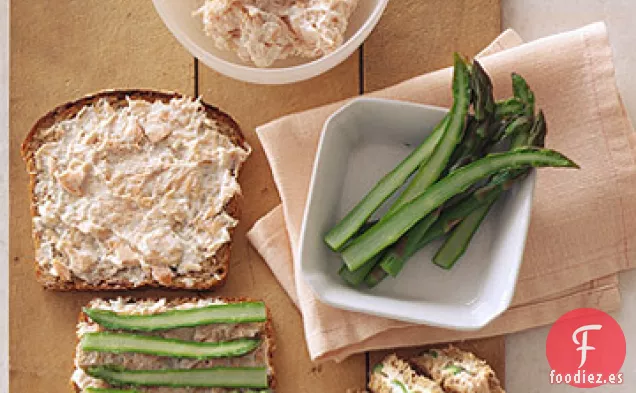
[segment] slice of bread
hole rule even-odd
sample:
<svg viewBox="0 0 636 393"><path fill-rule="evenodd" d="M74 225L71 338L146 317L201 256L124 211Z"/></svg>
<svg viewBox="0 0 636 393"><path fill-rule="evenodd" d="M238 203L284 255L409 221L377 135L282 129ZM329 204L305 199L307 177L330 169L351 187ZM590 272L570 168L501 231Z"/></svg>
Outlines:
<svg viewBox="0 0 636 393"><path fill-rule="evenodd" d="M116 274L97 279L85 280L72 273L58 274L52 267L56 256L63 257L63 253L53 245L48 248L46 253L39 251L43 241L41 231L35 230L42 201L36 192L39 183L45 177L42 170L38 166L37 152L44 145L62 138L59 133L47 131L62 122L76 118L85 108L107 103L116 111L129 106L129 100L139 100L151 103L159 101L167 103L184 97L178 93L143 90L115 90L100 92L57 107L38 120L27 136L22 146L22 154L30 175L31 213L34 219L33 234L36 256L36 277L47 288L57 290L117 290L141 287L159 287L193 289L199 290L208 289L222 285L225 281L228 274L233 227L226 228L230 239L222 244L212 255L197 261L199 269L176 273L176 269L171 265L172 276L165 280L157 279L154 272L150 273L139 265L123 266ZM219 133L227 137L232 144L243 149L247 155L250 150L236 122L229 116L212 106L201 102L206 117ZM238 196L236 192L224 205L223 212L232 218L238 220L240 213ZM238 176L241 160L232 171L234 176ZM150 134L145 134L147 144ZM59 179L50 174L49 178Z"/></svg>
<svg viewBox="0 0 636 393"><path fill-rule="evenodd" d="M396 354L390 354L374 367L369 377L368 389L373 393L411 392L436 393L505 393L499 380L490 366L483 360L478 358L473 354L450 345L443 349L431 349L407 360L399 358Z"/></svg>
<svg viewBox="0 0 636 393"><path fill-rule="evenodd" d="M71 383L76 393L82 393L86 387L111 388L133 388L131 387L114 387L105 382L88 376L84 371L86 367L107 365L122 366L128 369L191 369L215 367L256 367L263 366L267 368L269 389L276 388L276 377L273 365L273 356L275 349L275 341L270 312L267 308L267 321L237 324L212 324L193 327L179 328L149 332L126 332L135 334L190 341L205 342L227 341L242 338L259 338L261 342L260 346L252 352L244 356L203 360L189 359L177 359L168 357L130 353L115 354L100 352L83 351L80 345L81 335L91 332L124 332L120 330L108 329L92 321L84 312L80 313L77 328L77 346L75 354L75 370L71 379ZM97 298L88 303L87 308L95 307L120 313L151 314L174 310L185 305L191 308L203 307L218 302L229 303L254 302L249 298L210 298L144 299L120 298L108 300ZM240 389L190 387L184 388L137 386L134 390L146 393L159 393L169 391L175 393L226 393L244 391Z"/></svg>
<svg viewBox="0 0 636 393"><path fill-rule="evenodd" d="M450 344L446 349L432 349L410 359L410 364L420 373L430 378L440 385L445 392L452 393L505 393L493 369L483 360L478 358L472 353L464 351Z"/></svg>
<svg viewBox="0 0 636 393"><path fill-rule="evenodd" d="M407 362L399 358L394 354L390 354L374 367L369 379L368 388L374 393L412 392L431 393L444 393L439 385L435 382L426 377L417 374L410 366Z"/></svg>

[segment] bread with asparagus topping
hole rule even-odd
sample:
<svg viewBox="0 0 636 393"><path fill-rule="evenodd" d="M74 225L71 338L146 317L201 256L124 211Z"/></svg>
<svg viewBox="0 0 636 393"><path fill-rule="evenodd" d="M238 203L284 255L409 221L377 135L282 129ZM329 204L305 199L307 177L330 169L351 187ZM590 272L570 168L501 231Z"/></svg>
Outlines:
<svg viewBox="0 0 636 393"><path fill-rule="evenodd" d="M112 389L148 393L245 393L269 391L275 387L275 375L272 362L274 347L273 331L268 311L264 303L247 299L186 299L132 300L125 297L111 300L94 299L82 311L77 328L78 343L75 358L75 369L71 381L77 393L108 393Z"/></svg>

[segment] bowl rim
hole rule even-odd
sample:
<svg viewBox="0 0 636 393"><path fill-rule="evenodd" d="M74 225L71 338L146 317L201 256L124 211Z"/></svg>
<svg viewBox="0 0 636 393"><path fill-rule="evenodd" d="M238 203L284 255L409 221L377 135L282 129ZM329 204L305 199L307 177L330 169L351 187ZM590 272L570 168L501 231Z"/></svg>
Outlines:
<svg viewBox="0 0 636 393"><path fill-rule="evenodd" d="M176 39L199 60L220 73L233 78L249 82L263 84L284 84L297 82L315 77L333 68L348 58L365 40L377 24L390 0L379 0L369 16L354 34L334 51L324 56L301 64L288 67L277 67L263 68L242 64L237 64L223 59L207 51L197 44L181 29L179 24L168 17L167 11L164 7L168 0L152 0L155 9L164 23ZM334 64L328 64L324 70L318 70L320 66L330 61ZM300 77L295 73L306 73ZM262 81L267 77L272 81Z"/></svg>
<svg viewBox="0 0 636 393"><path fill-rule="evenodd" d="M499 300L488 314L472 314L461 319L450 320L437 316L398 315L364 305L368 302L359 302L355 304L341 301L340 287L334 288L325 282L314 273L308 271L306 266L302 262L302 258L305 252L305 237L307 230L307 224L310 208L313 203L316 174L318 170L318 166L330 122L344 112L360 104L367 103L390 105L401 105L433 110L441 110L448 112L448 108L391 99L368 97L356 97L347 102L327 118L323 126L313 167L309 186L307 202L303 215L297 253L294 266L298 274L295 275L295 282L298 288L303 284L302 280L310 287L317 299L326 304L335 308L417 324L462 331L473 331L481 329L498 317L510 307L518 281L528 234L530 221L530 216L526 217L523 223L522 247L519 251L520 256L510 272L512 285L504 290ZM536 178L536 171L532 170L524 182L529 182L530 189L528 199L531 206L534 197ZM373 295L365 292L358 292L359 296L373 297Z"/></svg>

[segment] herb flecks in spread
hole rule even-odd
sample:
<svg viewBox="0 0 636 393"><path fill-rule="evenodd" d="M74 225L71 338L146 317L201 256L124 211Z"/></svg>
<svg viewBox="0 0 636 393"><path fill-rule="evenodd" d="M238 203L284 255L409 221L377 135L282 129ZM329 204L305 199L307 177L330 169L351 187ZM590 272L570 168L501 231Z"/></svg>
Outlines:
<svg viewBox="0 0 636 393"><path fill-rule="evenodd" d="M38 174L34 191L39 202L34 224L34 232L39 241L36 257L38 262L53 275L64 280L78 278L89 283L95 283L117 277L136 282L151 280L167 285L177 276L200 271L202 262L213 257L218 249L230 240L230 231L238 222L223 209L240 190L237 180L238 170L250 151L236 145L219 131L220 125L208 118L201 102L187 98L176 98L166 103L159 101L128 100L128 106L114 108L105 99L84 108L73 118L57 123L43 133L44 142L35 154L35 163Z"/></svg>
<svg viewBox="0 0 636 393"><path fill-rule="evenodd" d="M373 393L445 393L505 393L492 368L483 360L478 358L473 354L459 349L451 345L443 349L433 349L418 356L407 359L403 359L394 354L387 356L373 368L369 377L368 389Z"/></svg>
<svg viewBox="0 0 636 393"><path fill-rule="evenodd" d="M386 357L382 362L377 364L373 369L369 379L369 389L375 393L414 393L418 392L425 393L443 393L443 391L436 382L416 373L407 362L399 358L394 354Z"/></svg>
<svg viewBox="0 0 636 393"><path fill-rule="evenodd" d="M211 37L218 48L233 51L244 61L249 61L260 67L270 66L274 61L294 56L309 58L317 58L332 52L342 45L350 16L356 8L358 0L206 0L204 5L194 14L202 18L206 34Z"/></svg>
<svg viewBox="0 0 636 393"><path fill-rule="evenodd" d="M483 360L478 358L473 354L469 352L463 351L453 346L449 346L448 348L436 350L435 352L424 353L417 357L411 359L411 363L415 366L417 370L424 373L441 386L445 391L454 392L487 393L505 393L501 385L492 368Z"/></svg>

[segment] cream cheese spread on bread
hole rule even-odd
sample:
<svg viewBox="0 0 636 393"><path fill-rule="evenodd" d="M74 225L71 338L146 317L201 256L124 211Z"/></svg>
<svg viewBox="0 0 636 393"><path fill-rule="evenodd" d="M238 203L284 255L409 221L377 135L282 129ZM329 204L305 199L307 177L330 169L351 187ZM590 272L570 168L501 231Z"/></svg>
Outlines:
<svg viewBox="0 0 636 393"><path fill-rule="evenodd" d="M201 102L188 98L173 98L169 102L136 100L128 100L128 105L115 108L103 99L92 105L86 106L73 118L56 123L40 134L44 141L35 153L35 168L37 176L33 192L37 202L34 224L34 233L37 239L36 260L52 275L67 281L76 277L90 284L106 281L125 271L126 279L134 283L151 279L167 286L175 276L200 271L202 261L212 257L221 246L231 240L230 231L238 222L223 209L241 191L237 179L239 168L249 154L249 149L235 145L228 137L218 132L218 124L207 117Z"/></svg>
<svg viewBox="0 0 636 393"><path fill-rule="evenodd" d="M260 67L270 66L274 61L294 56L309 58L317 58L332 52L342 45L350 16L357 6L358 0L205 0L205 4L194 14L202 18L206 34L211 37L218 49L235 51L243 61L250 61Z"/></svg>

